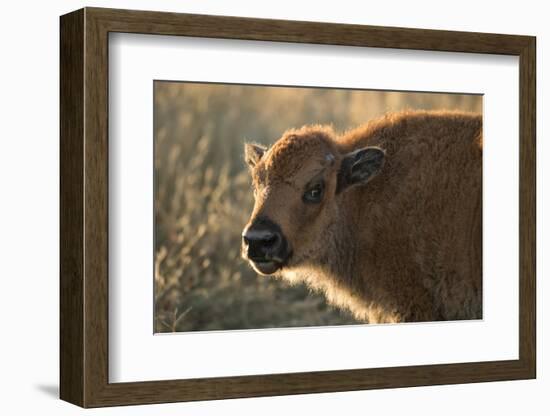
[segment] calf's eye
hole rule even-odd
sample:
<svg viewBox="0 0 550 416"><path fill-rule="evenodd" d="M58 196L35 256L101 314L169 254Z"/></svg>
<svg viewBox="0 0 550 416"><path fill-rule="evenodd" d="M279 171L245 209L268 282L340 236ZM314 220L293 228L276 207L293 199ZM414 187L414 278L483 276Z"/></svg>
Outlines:
<svg viewBox="0 0 550 416"><path fill-rule="evenodd" d="M317 184L306 190L306 191L303 195L303 201L307 203L317 203L321 202L323 194L323 190L324 190L323 184Z"/></svg>

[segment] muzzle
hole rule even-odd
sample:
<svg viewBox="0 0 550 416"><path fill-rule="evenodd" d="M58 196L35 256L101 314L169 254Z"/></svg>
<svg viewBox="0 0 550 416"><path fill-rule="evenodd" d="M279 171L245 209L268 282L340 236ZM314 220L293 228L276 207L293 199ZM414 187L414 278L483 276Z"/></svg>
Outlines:
<svg viewBox="0 0 550 416"><path fill-rule="evenodd" d="M281 229L277 224L265 217L259 217L251 224L245 228L242 235L243 257L249 261L254 269L260 273L266 275L274 273L285 265L290 256L290 252L288 243Z"/></svg>

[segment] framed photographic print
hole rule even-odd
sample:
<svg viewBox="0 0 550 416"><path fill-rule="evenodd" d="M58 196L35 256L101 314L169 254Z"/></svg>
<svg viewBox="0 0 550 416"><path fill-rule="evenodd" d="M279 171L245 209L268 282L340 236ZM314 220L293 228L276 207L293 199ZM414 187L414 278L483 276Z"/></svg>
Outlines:
<svg viewBox="0 0 550 416"><path fill-rule="evenodd" d="M536 377L535 290L535 37L137 11L85 8L61 17L61 306L61 398L84 407L91 407L524 379Z"/></svg>

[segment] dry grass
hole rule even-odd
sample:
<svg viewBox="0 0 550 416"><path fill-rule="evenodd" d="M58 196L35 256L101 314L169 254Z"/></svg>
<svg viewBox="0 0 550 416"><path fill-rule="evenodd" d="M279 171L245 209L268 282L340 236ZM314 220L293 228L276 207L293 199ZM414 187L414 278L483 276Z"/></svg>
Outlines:
<svg viewBox="0 0 550 416"><path fill-rule="evenodd" d="M331 325L357 323L348 313L329 306L321 295L311 292L303 286L291 286L280 280L258 276L240 258L240 233L250 214L253 203L249 177L242 159L242 150L245 139L270 144L278 138L285 129L309 123L331 123L337 129L347 129L386 112L408 108L421 109L443 108L481 111L481 98L476 96L439 94L407 94L392 92L354 91L319 89L305 89L155 82L155 331L161 332Z"/></svg>

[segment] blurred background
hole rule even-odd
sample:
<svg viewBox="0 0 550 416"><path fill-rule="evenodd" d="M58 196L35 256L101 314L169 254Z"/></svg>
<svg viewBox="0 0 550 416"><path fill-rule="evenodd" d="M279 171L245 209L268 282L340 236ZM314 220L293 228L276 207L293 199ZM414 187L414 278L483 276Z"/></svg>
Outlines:
<svg viewBox="0 0 550 416"><path fill-rule="evenodd" d="M474 95L276 87L154 81L155 205L155 332L168 332L357 324L352 315L326 304L323 295L312 292L303 285L291 286L280 279L258 276L240 257L240 235L254 205L249 174L243 159L243 143L252 141L269 145L278 139L286 129L307 124L332 124L337 131L349 129L388 112L410 109L443 109L482 112L482 96Z"/></svg>

